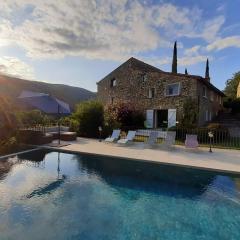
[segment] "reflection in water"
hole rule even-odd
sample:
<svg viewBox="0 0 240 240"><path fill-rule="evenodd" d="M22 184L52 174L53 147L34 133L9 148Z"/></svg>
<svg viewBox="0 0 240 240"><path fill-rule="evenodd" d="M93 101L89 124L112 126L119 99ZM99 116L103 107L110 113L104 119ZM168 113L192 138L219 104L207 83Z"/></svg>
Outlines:
<svg viewBox="0 0 240 240"><path fill-rule="evenodd" d="M46 194L50 194L58 188L63 184L66 178L66 176L64 175L62 175L62 178L55 180L57 181L52 182L49 184L43 187L41 187L35 190L26 196L27 198L31 198L37 196L45 195Z"/></svg>
<svg viewBox="0 0 240 240"><path fill-rule="evenodd" d="M107 239L162 239L166 240L183 239L221 240L225 239L240 240L239 228L240 224L240 207L239 203L240 197L238 190L239 176L230 175L171 166L145 163L131 160L51 152L45 155L39 163L45 162L44 168L31 166L40 152L36 151L32 156L32 162L22 158L2 182L0 179L0 239L13 239L26 240L30 239L41 240L59 239L57 240L74 239L94 240ZM5 169L10 169L6 164Z"/></svg>
<svg viewBox="0 0 240 240"><path fill-rule="evenodd" d="M7 175L9 171L10 173L12 166L15 164L11 161L5 160L0 160L0 180L3 180Z"/></svg>
<svg viewBox="0 0 240 240"><path fill-rule="evenodd" d="M46 154L47 154L50 152L46 150L35 150L37 151L32 151L20 154L19 156L18 154L18 159L21 160L25 161L28 160L32 162L42 162L45 158Z"/></svg>
<svg viewBox="0 0 240 240"><path fill-rule="evenodd" d="M60 152L58 152L57 155L57 180L50 183L43 187L40 187L32 192L25 197L30 198L37 196L45 195L46 194L50 194L62 185L67 178L67 176L63 174L62 175L60 178L60 174L61 171L60 166ZM34 154L31 154L31 152L28 154L22 156L22 160L33 159L35 159L30 163L35 162L39 163L35 166L39 167L41 166L41 162L44 162L45 157L48 152L49 154L49 151L44 150L46 151L37 151L38 155L37 153L38 159L32 157L37 155L35 151Z"/></svg>
<svg viewBox="0 0 240 240"><path fill-rule="evenodd" d="M189 168L177 167L159 164L153 164L137 161L96 156L76 155L80 170L84 170L90 174L95 174L99 176L107 183L120 191L122 190L118 188L129 188L159 194L173 195L176 197L192 198L201 196L212 183L216 177L216 173L212 172L191 169Z"/></svg>

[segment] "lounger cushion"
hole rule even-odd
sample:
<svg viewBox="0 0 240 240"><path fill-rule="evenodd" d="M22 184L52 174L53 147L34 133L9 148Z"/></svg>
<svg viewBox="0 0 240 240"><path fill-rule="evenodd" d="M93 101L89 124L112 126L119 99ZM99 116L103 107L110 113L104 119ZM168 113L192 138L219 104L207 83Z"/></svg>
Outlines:
<svg viewBox="0 0 240 240"><path fill-rule="evenodd" d="M125 139L120 139L120 141L119 139L117 143L120 143L125 144L129 142L131 140Z"/></svg>
<svg viewBox="0 0 240 240"><path fill-rule="evenodd" d="M110 137L109 137L104 140L107 142L113 142L117 139Z"/></svg>

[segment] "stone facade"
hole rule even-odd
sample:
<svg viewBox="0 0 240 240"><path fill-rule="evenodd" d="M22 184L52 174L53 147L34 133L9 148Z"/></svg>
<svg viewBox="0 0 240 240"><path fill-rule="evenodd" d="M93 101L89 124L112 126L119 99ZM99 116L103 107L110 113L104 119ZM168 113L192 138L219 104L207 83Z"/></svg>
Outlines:
<svg viewBox="0 0 240 240"><path fill-rule="evenodd" d="M237 98L240 98L240 81L237 89Z"/></svg>
<svg viewBox="0 0 240 240"><path fill-rule="evenodd" d="M98 91L97 96L100 101L105 105L113 103L116 101L126 102L134 106L145 113L148 109L148 114L150 114L153 122L152 127L159 128L159 119L163 120L160 114L164 114L164 110L168 111L168 119L170 122L169 115L172 111L175 116L173 121L180 121L183 115L183 103L190 97L195 102L199 110L199 125L202 125L207 120L214 117L221 108L222 106L222 100L223 93L217 89L207 80L202 77L182 74L175 74L164 72L159 69L133 58L131 58L104 78L98 83ZM206 120L206 110L210 116ZM211 94L213 94L213 99L211 98ZM168 89L174 87L174 89ZM206 96L202 96L206 93Z"/></svg>

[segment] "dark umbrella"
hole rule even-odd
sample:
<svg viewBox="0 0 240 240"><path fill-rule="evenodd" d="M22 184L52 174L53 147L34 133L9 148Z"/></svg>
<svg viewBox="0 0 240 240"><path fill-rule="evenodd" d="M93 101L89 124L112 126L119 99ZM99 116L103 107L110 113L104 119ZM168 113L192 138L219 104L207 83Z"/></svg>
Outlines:
<svg viewBox="0 0 240 240"><path fill-rule="evenodd" d="M25 100L23 101L33 107L38 109L48 114L52 114L56 115L56 113L60 119L61 114L62 115L67 115L71 113L71 112L70 108L68 104L48 94L35 92L27 91L22 91L22 92L19 97L19 99ZM58 120L59 143L60 145L60 123Z"/></svg>

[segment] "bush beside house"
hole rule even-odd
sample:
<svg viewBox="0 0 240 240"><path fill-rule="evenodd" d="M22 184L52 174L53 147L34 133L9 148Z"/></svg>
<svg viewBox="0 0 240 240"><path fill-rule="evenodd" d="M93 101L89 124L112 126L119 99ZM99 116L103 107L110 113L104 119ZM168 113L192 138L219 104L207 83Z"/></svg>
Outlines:
<svg viewBox="0 0 240 240"><path fill-rule="evenodd" d="M88 137L97 137L98 135L98 127L104 125L104 109L102 104L96 101L87 101L81 103L77 105L76 110L72 115L71 118L76 121L77 121L79 125L78 130L78 134L79 136Z"/></svg>

